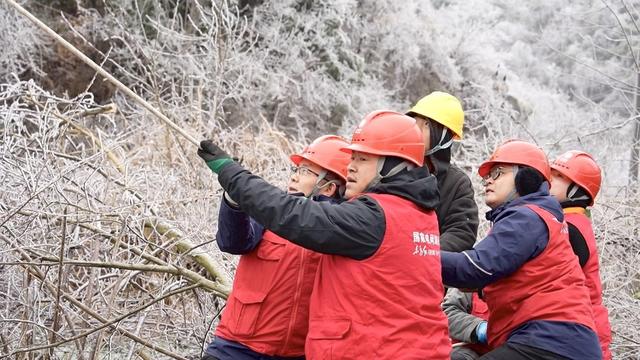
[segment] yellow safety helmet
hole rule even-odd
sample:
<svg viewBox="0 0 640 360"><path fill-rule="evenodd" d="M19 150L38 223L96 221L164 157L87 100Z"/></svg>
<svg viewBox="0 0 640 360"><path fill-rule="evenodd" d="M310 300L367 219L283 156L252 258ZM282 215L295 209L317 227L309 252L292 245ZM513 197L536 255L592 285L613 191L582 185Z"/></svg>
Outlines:
<svg viewBox="0 0 640 360"><path fill-rule="evenodd" d="M439 91L435 91L421 99L407 112L407 115L412 116L418 115L427 118L431 119L441 124L449 129L453 132L455 140L460 140L463 134L464 114L460 101L455 97L447 93Z"/></svg>

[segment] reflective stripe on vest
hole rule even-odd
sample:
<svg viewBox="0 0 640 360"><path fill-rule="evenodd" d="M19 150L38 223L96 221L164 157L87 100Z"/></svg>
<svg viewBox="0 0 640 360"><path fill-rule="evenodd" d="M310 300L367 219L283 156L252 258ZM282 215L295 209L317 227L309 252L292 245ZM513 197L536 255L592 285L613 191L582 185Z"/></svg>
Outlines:
<svg viewBox="0 0 640 360"><path fill-rule="evenodd" d="M308 326L308 312L310 296L321 254L312 252L289 242L270 231L266 231L259 245L250 253L241 256L235 275L233 289L228 299L221 321L216 330L216 335L228 340L238 342L261 354L289 357L304 355L304 344Z"/></svg>
<svg viewBox="0 0 640 360"><path fill-rule="evenodd" d="M365 194L377 202L383 210L386 223L385 236L378 250L370 257L361 261L341 256L326 255L322 258L311 300L310 325L306 346L306 358L317 360L322 359L392 359L396 358L427 359L448 359L451 348L446 317L441 308L444 291L441 278L441 273L438 222L434 211L421 211L414 203L396 196L385 194ZM406 358L400 354L410 354Z"/></svg>
<svg viewBox="0 0 640 360"><path fill-rule="evenodd" d="M568 239L568 229L566 223L560 222L550 213L535 205L525 205L544 221L549 231L549 240L544 250L534 258L528 261L511 275L485 287L483 291L486 302L491 310L488 323L488 339L491 347L495 348L503 344L514 329L531 320L543 320L571 322L581 324L593 329L594 325L585 280L577 258L573 252Z"/></svg>
<svg viewBox="0 0 640 360"><path fill-rule="evenodd" d="M611 330L608 315L608 311L602 302L602 289L599 271L599 263L597 246L591 222L586 215L583 208L577 208L584 211L571 210L576 208L567 208L565 211L565 220L576 227L585 240L589 251L589 259L582 269L586 279L586 284L589 291L592 308L595 324L601 347L603 351L603 360L610 360L612 357L609 347L611 340Z"/></svg>

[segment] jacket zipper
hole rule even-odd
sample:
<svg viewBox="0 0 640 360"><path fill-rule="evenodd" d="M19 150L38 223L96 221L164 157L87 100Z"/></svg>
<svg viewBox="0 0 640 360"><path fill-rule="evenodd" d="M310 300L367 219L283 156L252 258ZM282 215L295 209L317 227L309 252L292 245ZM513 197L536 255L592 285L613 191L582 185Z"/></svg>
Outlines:
<svg viewBox="0 0 640 360"><path fill-rule="evenodd" d="M295 323L297 319L298 310L301 292L302 290L302 283L304 278L305 268L305 263L307 252L303 247L299 247L300 253L300 263L298 271L296 286L296 290L293 304L292 309L292 313L291 317L287 331L287 335L283 346L283 350L286 351L288 347L292 334Z"/></svg>

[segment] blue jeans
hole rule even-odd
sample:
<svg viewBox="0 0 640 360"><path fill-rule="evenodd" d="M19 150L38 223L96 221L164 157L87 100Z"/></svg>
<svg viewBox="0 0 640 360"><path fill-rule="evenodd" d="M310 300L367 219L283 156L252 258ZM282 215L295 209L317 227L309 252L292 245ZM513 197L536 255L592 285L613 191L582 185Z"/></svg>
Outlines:
<svg viewBox="0 0 640 360"><path fill-rule="evenodd" d="M286 357L266 355L256 352L245 346L237 342L232 341L216 336L212 342L208 346L202 359L203 360L304 360L305 356L297 357Z"/></svg>

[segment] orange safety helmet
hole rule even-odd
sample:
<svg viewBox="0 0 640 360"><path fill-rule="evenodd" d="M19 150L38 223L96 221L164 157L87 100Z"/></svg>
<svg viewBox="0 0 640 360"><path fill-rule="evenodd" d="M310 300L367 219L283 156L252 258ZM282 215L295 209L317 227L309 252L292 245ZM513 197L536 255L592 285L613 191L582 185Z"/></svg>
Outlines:
<svg viewBox="0 0 640 360"><path fill-rule="evenodd" d="M593 205L594 200L600 189L601 183L601 170L591 155L585 152L573 150L564 153L554 160L550 165L552 169L556 170L579 186L585 189L592 199L590 205Z"/></svg>
<svg viewBox="0 0 640 360"><path fill-rule="evenodd" d="M421 131L413 118L390 110L379 110L370 113L363 119L352 135L351 144L343 149L348 152L355 151L382 156L395 156L409 161L418 166L422 166L424 162L424 155L425 147Z"/></svg>
<svg viewBox="0 0 640 360"><path fill-rule="evenodd" d="M478 174L482 177L486 176L494 165L501 163L520 165L528 166L535 169L542 174L546 181L550 183L550 168L547 157L543 150L534 144L520 140L507 140L496 148L489 160L482 163L478 170Z"/></svg>
<svg viewBox="0 0 640 360"><path fill-rule="evenodd" d="M340 177L346 183L347 171L347 167L350 161L350 155L341 150L350 144L340 136L332 135L325 135L316 139L310 144L304 148L300 154L294 154L289 157L296 166L304 159L308 160L325 169L332 172Z"/></svg>

